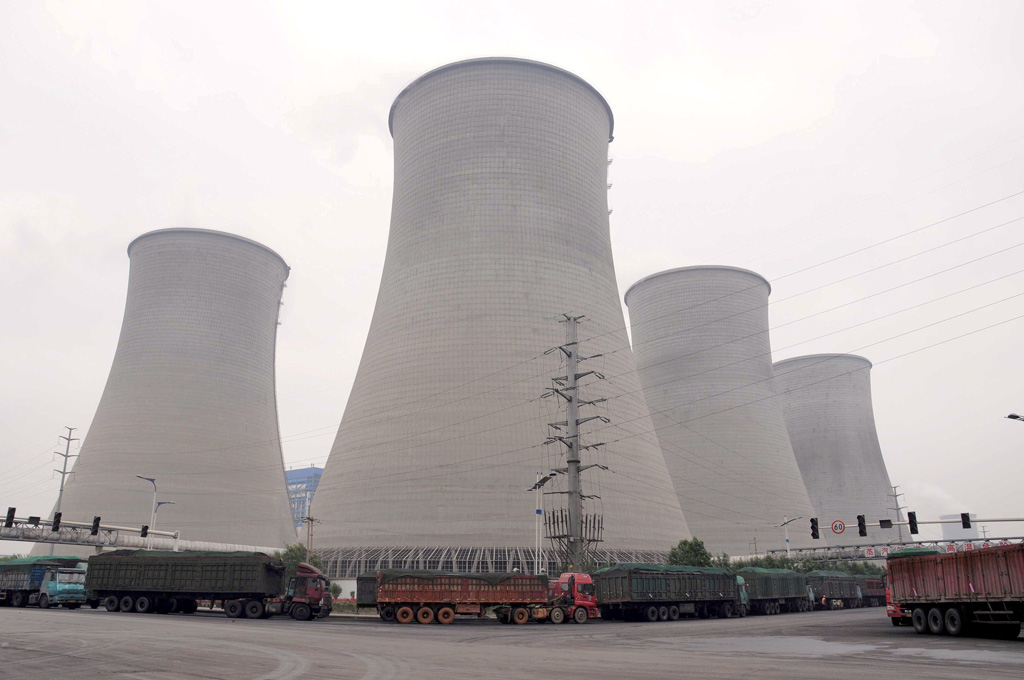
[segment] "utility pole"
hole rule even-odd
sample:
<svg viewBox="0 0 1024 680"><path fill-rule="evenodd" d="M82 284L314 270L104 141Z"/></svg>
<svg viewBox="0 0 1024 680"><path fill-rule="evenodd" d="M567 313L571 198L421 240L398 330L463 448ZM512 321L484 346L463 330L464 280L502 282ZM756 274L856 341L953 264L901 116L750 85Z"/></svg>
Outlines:
<svg viewBox="0 0 1024 680"><path fill-rule="evenodd" d="M899 485L892 485L893 494L887 494L894 499L894 507L887 508L896 512L896 517L899 539L899 543L903 545L902 524L902 517L901 510L906 509L908 506L900 506L899 498L905 495L897 492Z"/></svg>
<svg viewBox="0 0 1024 680"><path fill-rule="evenodd" d="M71 435L76 428L64 427L68 431L66 436L63 435L58 438L65 440L66 444L65 452L54 452L54 454L63 458L62 470L53 470L61 475L59 493L55 509L53 514L60 512L66 476L70 474L67 469L69 459L77 457L77 455L70 455L70 445L72 441L79 441L79 438L72 438ZM53 556L54 550L54 543L49 543L49 554Z"/></svg>
<svg viewBox="0 0 1024 680"><path fill-rule="evenodd" d="M306 562L309 562L313 547L313 525L320 522L320 520L307 515L302 520L307 526Z"/></svg>
<svg viewBox="0 0 1024 680"><path fill-rule="evenodd" d="M979 526L979 530L982 534L983 539L987 541L989 530L984 526Z"/></svg>

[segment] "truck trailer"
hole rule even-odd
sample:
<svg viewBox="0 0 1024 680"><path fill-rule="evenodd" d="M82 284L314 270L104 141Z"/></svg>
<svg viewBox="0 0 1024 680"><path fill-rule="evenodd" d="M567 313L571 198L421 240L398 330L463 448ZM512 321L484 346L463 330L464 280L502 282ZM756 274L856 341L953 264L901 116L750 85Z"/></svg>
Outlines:
<svg viewBox="0 0 1024 680"><path fill-rule="evenodd" d="M891 601L887 612L895 626L908 623L920 634L981 635L1012 640L1019 636L1024 615L1024 543L954 553L902 550L887 558L888 584Z"/></svg>
<svg viewBox="0 0 1024 680"><path fill-rule="evenodd" d="M148 613L195 613L199 600L222 601L225 616L232 618L266 618L273 615L288 615L297 620L308 620L329 615L331 608L329 580L319 570L303 562L299 565L296 575L284 584L285 567L282 559L261 553L239 552L230 553L172 552L137 550L119 550L90 557L85 586L91 598L100 601L108 611Z"/></svg>
<svg viewBox="0 0 1024 680"><path fill-rule="evenodd" d="M825 570L816 570L805 574L807 584L811 598L816 609L823 609L858 608L863 606L863 593L859 579L845 572Z"/></svg>
<svg viewBox="0 0 1024 680"><path fill-rule="evenodd" d="M736 572L744 579L749 600L750 613L770 615L786 612L802 612L812 610L813 604L804 575L788 569L774 569L754 567L746 567Z"/></svg>
<svg viewBox="0 0 1024 680"><path fill-rule="evenodd" d="M728 618L734 615L746 616L750 604L743 580L725 569L705 567L639 564L621 564L598 570L593 574L601 616L606 619L656 621L676 620L683 615L691 615L703 618L714 616Z"/></svg>
<svg viewBox="0 0 1024 680"><path fill-rule="evenodd" d="M36 605L43 609L53 606L63 606L69 609L76 609L86 602L85 572L79 557L41 556L0 562L0 605L19 607Z"/></svg>
<svg viewBox="0 0 1024 680"><path fill-rule="evenodd" d="M451 624L457 616L482 617L491 609L499 622L506 624L523 624L530 621L560 623L570 620L577 623L584 623L598 613L593 581L589 575L581 573L565 573L550 582L546 576L515 573L462 573L416 570L388 570L360 575L357 580L357 608L375 608L383 621L407 624L413 622Z"/></svg>

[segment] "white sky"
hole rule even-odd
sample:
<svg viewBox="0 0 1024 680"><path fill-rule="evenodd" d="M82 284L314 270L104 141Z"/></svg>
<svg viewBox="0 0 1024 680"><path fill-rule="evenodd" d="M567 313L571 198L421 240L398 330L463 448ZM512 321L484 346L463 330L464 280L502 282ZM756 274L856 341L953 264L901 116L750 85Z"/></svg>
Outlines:
<svg viewBox="0 0 1024 680"><path fill-rule="evenodd" d="M201 227L240 233L279 251L292 268L278 341L278 399L286 463L297 466L325 462L361 356L383 264L390 215L392 154L386 116L394 96L414 77L443 63L500 54L546 61L575 72L601 91L615 112L610 224L620 289L657 270L705 262L753 268L773 282L772 339L776 359L814 352L851 351L872 359L875 415L890 475L922 519L965 510L984 516L1022 516L1024 425L1002 417L1024 409L1024 356L1024 275L1024 227L1024 204L1024 172L1023 4L1016 2L703 2L217 3L179 2L0 3L0 283L8 296L0 340L0 506L17 505L20 514L48 514L58 491L50 455L64 424L85 436L105 382L119 332L128 275L127 243L140 233L164 227ZM786 275L1000 199L998 203L800 274ZM951 297L870 323L864 322L954 293ZM28 545L7 543L0 552L26 551ZM993 535L1024 529L992 524Z"/></svg>

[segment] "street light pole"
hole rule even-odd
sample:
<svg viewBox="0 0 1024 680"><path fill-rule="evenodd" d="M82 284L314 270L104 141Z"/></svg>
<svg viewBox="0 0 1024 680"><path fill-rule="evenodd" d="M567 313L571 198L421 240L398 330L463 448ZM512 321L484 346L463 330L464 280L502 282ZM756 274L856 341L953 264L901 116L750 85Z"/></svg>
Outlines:
<svg viewBox="0 0 1024 680"><path fill-rule="evenodd" d="M790 546L790 542L788 534L788 524L792 522L803 518L803 516L799 516L792 519L790 519L786 516L784 516L784 523L775 526L779 527L783 527L785 531L785 537L787 557L789 557L791 553Z"/></svg>
<svg viewBox="0 0 1024 680"><path fill-rule="evenodd" d="M149 526L151 529L155 524L155 518L157 507L157 487L155 478L150 478L139 475L136 475L137 478L150 482L153 486L153 497L150 521ZM149 545L151 545L152 538L150 537Z"/></svg>
<svg viewBox="0 0 1024 680"><path fill-rule="evenodd" d="M154 531L156 527L155 524L156 518L156 514L160 506L164 505L173 504L177 504L173 501L160 501L156 503L155 508L153 514L152 523L150 526L150 532Z"/></svg>

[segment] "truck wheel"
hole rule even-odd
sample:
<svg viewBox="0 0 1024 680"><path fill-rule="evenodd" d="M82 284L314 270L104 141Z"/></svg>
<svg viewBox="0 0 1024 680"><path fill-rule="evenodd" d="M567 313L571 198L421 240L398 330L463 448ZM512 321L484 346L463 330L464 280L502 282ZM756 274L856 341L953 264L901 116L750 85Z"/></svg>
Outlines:
<svg viewBox="0 0 1024 680"><path fill-rule="evenodd" d="M247 600L244 606L246 617L252 619L259 619L264 617L265 609L264 602L257 600Z"/></svg>
<svg viewBox="0 0 1024 680"><path fill-rule="evenodd" d="M12 606L20 608L27 606L28 600L27 596L22 592L19 591L14 593L12 600Z"/></svg>
<svg viewBox="0 0 1024 680"><path fill-rule="evenodd" d="M100 601L96 600L91 600L86 604L88 604L90 608L95 610L96 608L97 610L100 605Z"/></svg>
<svg viewBox="0 0 1024 680"><path fill-rule="evenodd" d="M721 610L721 614L722 618L731 618L733 613L733 607L731 603L726 602L722 605Z"/></svg>
<svg viewBox="0 0 1024 680"><path fill-rule="evenodd" d="M416 613L416 618L419 623L424 624L429 624L433 622L435 617L433 609L427 606L419 608Z"/></svg>
<svg viewBox="0 0 1024 680"><path fill-rule="evenodd" d="M399 607L396 613L396 620L402 624L409 624L414 618L414 614L413 609L409 606L406 605Z"/></svg>
<svg viewBox="0 0 1024 680"><path fill-rule="evenodd" d="M511 614L511 622L517 625L521 625L527 623L530 617L528 610L522 607L516 607Z"/></svg>
<svg viewBox="0 0 1024 680"><path fill-rule="evenodd" d="M379 615L382 621L391 623L395 621L395 608L391 606L385 606L379 610Z"/></svg>
<svg viewBox="0 0 1024 680"><path fill-rule="evenodd" d="M912 618L912 624L916 632L920 634L928 634L927 615L923 608L918 607L913 610L911 620Z"/></svg>
<svg viewBox="0 0 1024 680"><path fill-rule="evenodd" d="M645 620L649 622L653 622L658 621L659 616L658 607L652 605L645 608L644 612L644 616Z"/></svg>
<svg viewBox="0 0 1024 680"><path fill-rule="evenodd" d="M133 597L129 595L123 595L119 600L119 611L123 613L133 612L135 602Z"/></svg>
<svg viewBox="0 0 1024 680"><path fill-rule="evenodd" d="M198 607L196 600L190 599L180 600L179 598L178 603L179 611L184 614L191 614L195 613Z"/></svg>
<svg viewBox="0 0 1024 680"><path fill-rule="evenodd" d="M658 613L658 617L660 621L668 621L669 617L668 607L663 605L659 607Z"/></svg>
<svg viewBox="0 0 1024 680"><path fill-rule="evenodd" d="M945 632L954 637L958 637L964 635L964 624L963 617L959 608L954 606L946 610L944 620ZM894 622L899 619L893 619Z"/></svg>
<svg viewBox="0 0 1024 680"><path fill-rule="evenodd" d="M437 613L437 621L443 625L449 625L453 622L455 615L454 610L450 607L441 607Z"/></svg>
<svg viewBox="0 0 1024 680"><path fill-rule="evenodd" d="M136 599L134 608L137 613L150 613L153 609L153 604L152 599L148 596L142 595Z"/></svg>
<svg viewBox="0 0 1024 680"><path fill-rule="evenodd" d="M944 620L944 613L939 607L932 607L927 614L927 624L929 632L934 635L941 635L945 633Z"/></svg>
<svg viewBox="0 0 1024 680"><path fill-rule="evenodd" d="M559 607L552 608L549 618L552 624L560 624L564 623L567 617L567 614L565 610Z"/></svg>
<svg viewBox="0 0 1024 680"><path fill-rule="evenodd" d="M680 616L679 608L675 605L668 606L668 619L672 621L678 620Z"/></svg>
<svg viewBox="0 0 1024 680"><path fill-rule="evenodd" d="M103 605L106 611L111 612L115 612L119 610L119 600L117 596L111 595L103 598Z"/></svg>
<svg viewBox="0 0 1024 680"><path fill-rule="evenodd" d="M47 609L50 605L48 597L45 593L40 595L38 602L39 608L43 609Z"/></svg>
<svg viewBox="0 0 1024 680"><path fill-rule="evenodd" d="M573 621L577 624L583 624L587 622L588 618L588 613L586 607L577 607L573 613Z"/></svg>
<svg viewBox="0 0 1024 680"><path fill-rule="evenodd" d="M992 637L1003 640L1014 640L1020 635L1021 625L1018 621L1013 623L1008 623L995 625L990 627Z"/></svg>
<svg viewBox="0 0 1024 680"><path fill-rule="evenodd" d="M223 609L227 618L240 618L244 613L244 608L242 602L238 600L228 600L223 603Z"/></svg>
<svg viewBox="0 0 1024 680"><path fill-rule="evenodd" d="M312 617L312 612L310 607L302 602L294 605L291 610L291 617L298 621L309 621Z"/></svg>

